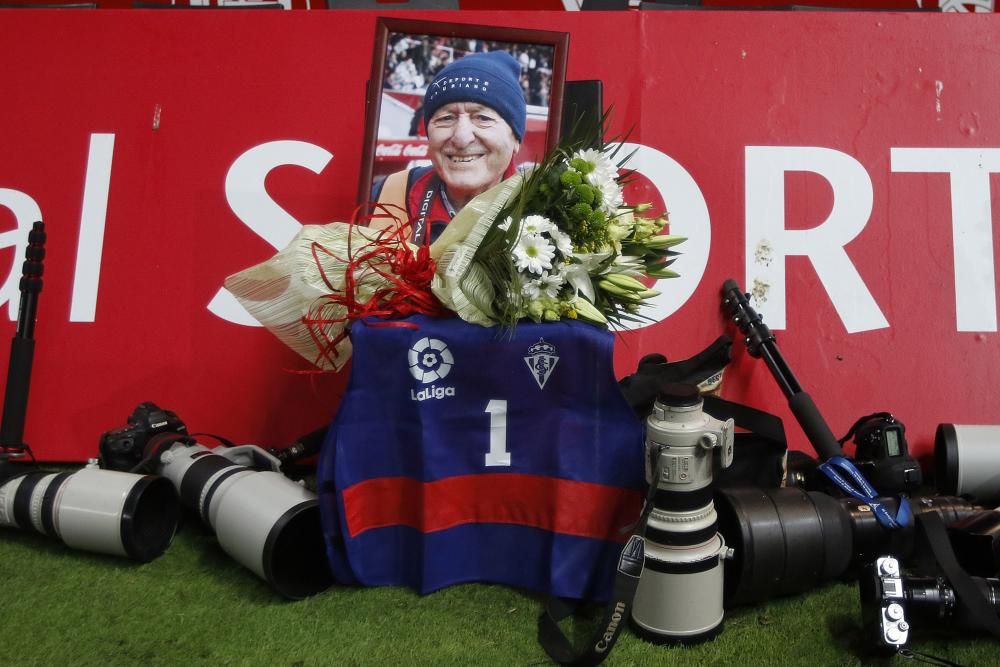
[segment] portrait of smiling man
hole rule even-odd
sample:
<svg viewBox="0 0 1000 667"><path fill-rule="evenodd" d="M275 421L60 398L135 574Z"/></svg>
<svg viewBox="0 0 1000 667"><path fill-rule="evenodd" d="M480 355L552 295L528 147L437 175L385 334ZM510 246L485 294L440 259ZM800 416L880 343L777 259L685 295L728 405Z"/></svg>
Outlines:
<svg viewBox="0 0 1000 667"><path fill-rule="evenodd" d="M426 89L422 111L428 142L429 166L406 169L389 175L372 186L372 200L387 207L399 220L380 218L373 220L370 226L374 228L396 228L408 220L412 226L411 240L417 244L433 242L459 209L472 199L515 172L514 158L524 137L526 122L526 104L520 81L521 65L506 51L493 51L468 55L449 64L439 71Z"/></svg>

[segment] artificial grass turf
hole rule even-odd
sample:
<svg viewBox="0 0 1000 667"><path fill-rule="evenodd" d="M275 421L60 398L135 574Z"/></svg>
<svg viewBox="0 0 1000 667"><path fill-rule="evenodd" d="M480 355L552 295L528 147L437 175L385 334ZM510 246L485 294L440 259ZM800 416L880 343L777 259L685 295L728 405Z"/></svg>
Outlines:
<svg viewBox="0 0 1000 667"><path fill-rule="evenodd" d="M334 588L307 600L292 602L280 598L262 581L227 556L206 528L189 517L165 555L142 566L126 560L74 551L44 536L7 529L0 533L0 617L3 623L0 665L288 665L534 665L549 664L535 637L542 597L502 586L475 584L456 586L422 597L404 588ZM712 642L692 647L657 647L624 633L605 665L878 665L859 652L860 615L855 584L834 584L803 595L727 612L724 632ZM1000 664L1000 644L966 634L950 639L932 638L915 627L916 649L966 665ZM580 639L593 628L582 620L568 630Z"/></svg>

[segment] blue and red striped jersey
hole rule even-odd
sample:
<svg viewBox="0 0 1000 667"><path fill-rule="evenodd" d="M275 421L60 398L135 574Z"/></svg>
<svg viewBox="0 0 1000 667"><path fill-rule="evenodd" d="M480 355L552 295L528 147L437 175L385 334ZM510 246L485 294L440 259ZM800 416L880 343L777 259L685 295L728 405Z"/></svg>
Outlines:
<svg viewBox="0 0 1000 667"><path fill-rule="evenodd" d="M612 369L613 335L579 321L519 325L513 333L454 320L416 316L399 322L359 321L352 329L353 359L349 384L320 456L318 480L326 540L332 568L341 581L375 585L407 585L423 593L461 582L478 581L501 583L570 598L605 599L610 595L616 559L641 508L644 483L642 427L620 393Z"/></svg>

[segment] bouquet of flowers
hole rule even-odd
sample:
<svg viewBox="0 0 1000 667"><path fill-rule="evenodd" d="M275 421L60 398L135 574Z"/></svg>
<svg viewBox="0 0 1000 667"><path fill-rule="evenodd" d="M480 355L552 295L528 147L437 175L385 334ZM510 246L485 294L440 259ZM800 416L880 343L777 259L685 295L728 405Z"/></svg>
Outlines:
<svg viewBox="0 0 1000 667"><path fill-rule="evenodd" d="M493 205L457 215L430 253L439 264L432 286L437 298L468 321L486 325L497 324L512 326L525 317L537 322L573 318L603 325L641 319L640 305L660 293L641 282L642 278L662 279L677 276L669 267L679 253L671 248L684 241L684 237L663 234L667 224L666 217L643 217L650 205L625 206L622 189L632 174L620 175L613 148L605 145L598 149L559 149L524 177L480 196Z"/></svg>
<svg viewBox="0 0 1000 667"><path fill-rule="evenodd" d="M626 206L622 192L632 173L618 173L626 159L615 162L616 148L594 140L598 133L591 130L561 146L531 171L513 176L472 200L460 211L431 246L418 249L407 243L408 224L389 234L351 223L308 225L276 257L226 278L225 286L256 319L318 368L339 370L350 356L349 322L362 317L401 318L417 312L438 316L450 311L472 324L512 326L526 317L538 322L578 319L604 326L640 319L643 302L659 294L641 280L677 277L670 268L683 237L665 234L667 217L646 217L649 205Z"/></svg>

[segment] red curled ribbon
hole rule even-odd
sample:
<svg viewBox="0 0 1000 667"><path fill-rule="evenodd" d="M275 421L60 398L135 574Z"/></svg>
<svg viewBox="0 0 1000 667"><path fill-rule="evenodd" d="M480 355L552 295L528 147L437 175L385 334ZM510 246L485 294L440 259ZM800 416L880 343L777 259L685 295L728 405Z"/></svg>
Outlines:
<svg viewBox="0 0 1000 667"><path fill-rule="evenodd" d="M402 221L383 204L375 204L381 210L349 223L352 227L370 220L390 218L396 223L394 227L382 231L376 239L366 243L355 252L348 234L347 258L339 257L318 242L312 242L311 252L321 277L331 292L317 299L302 320L319 351L315 364L325 361L335 368L336 346L348 336L347 324L361 318L378 317L387 321L374 322L369 325L417 328L416 324L397 320L418 313L434 317L452 315L431 292L431 283L437 264L431 259L429 246L421 245L415 254L406 243L412 232L412 224ZM324 255L346 264L343 290L335 289L320 259ZM381 284L366 300L357 297L359 287L372 281ZM334 337L327 333L331 327L339 331Z"/></svg>

